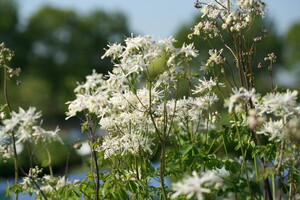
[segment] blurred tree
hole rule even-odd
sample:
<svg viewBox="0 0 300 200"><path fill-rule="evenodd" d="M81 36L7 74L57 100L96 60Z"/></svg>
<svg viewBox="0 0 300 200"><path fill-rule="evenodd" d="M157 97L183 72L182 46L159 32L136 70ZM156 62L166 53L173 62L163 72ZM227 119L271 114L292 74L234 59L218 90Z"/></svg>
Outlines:
<svg viewBox="0 0 300 200"><path fill-rule="evenodd" d="M32 41L29 49L28 58L30 64L26 67L27 72L41 78L50 83L50 92L52 99L53 105L50 110L56 114L65 111L64 103L70 99L73 90L75 86L75 82L83 79L86 75L91 73L92 69L96 69L100 73L106 73L110 70L112 66L109 60L101 60L100 57L104 52L104 48L108 42L120 42L128 33L127 25L125 17L119 13L113 13L109 14L102 11L96 11L85 16L79 16L73 11L61 10L49 7L44 7L35 14L29 19L28 25L24 33L29 40Z"/></svg>
<svg viewBox="0 0 300 200"><path fill-rule="evenodd" d="M0 40L5 42L8 43L12 42L12 37L11 36L16 34L17 30L18 18L16 6L14 1L10 0L1 0L0 3L0 11L1 15L0 20Z"/></svg>
<svg viewBox="0 0 300 200"><path fill-rule="evenodd" d="M283 56L285 69L281 71L281 80L287 87L294 88L298 90L300 90L300 78L299 80L300 72L300 22L297 22L290 27L285 36L284 41L285 46L284 47L284 54Z"/></svg>
<svg viewBox="0 0 300 200"><path fill-rule="evenodd" d="M25 26L20 30L18 22L18 14L15 2L8 0L0 0L0 41L6 43L8 47L15 51L16 56L11 65L22 68L22 73L20 78L22 83L18 88L12 86L10 95L14 105L26 107L31 106L35 106L42 110L45 117L55 118L59 116L63 117L66 110L65 102L73 99L73 90L76 86L76 81L83 81L86 75L90 74L94 68L99 73L106 73L113 67L109 59L100 59L108 42L121 42L129 33L125 16L120 13L108 13L98 10L85 15L81 15L71 10L63 10L47 6L41 9L31 16Z"/></svg>
<svg viewBox="0 0 300 200"><path fill-rule="evenodd" d="M300 22L298 22L291 26L291 27L288 31L285 40L286 47L285 58L285 62L287 66L291 67L300 63Z"/></svg>
<svg viewBox="0 0 300 200"><path fill-rule="evenodd" d="M4 42L6 46L16 52L15 58L13 61L13 66L18 67L18 66L22 66L27 64L25 59L24 59L29 46L29 40L23 37L22 31L20 29L19 19L17 7L16 2L13 0L0 0L0 42Z"/></svg>

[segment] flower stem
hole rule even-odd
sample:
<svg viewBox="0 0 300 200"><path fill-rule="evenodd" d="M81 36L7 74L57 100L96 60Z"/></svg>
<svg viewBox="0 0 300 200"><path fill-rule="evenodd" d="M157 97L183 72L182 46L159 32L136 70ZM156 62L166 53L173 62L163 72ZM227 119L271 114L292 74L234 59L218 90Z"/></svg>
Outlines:
<svg viewBox="0 0 300 200"><path fill-rule="evenodd" d="M238 136L238 137L240 144L241 151L243 159L243 163L242 164L244 168L246 176L247 184L250 196L250 199L253 200L253 197L251 188L249 180L248 172L246 164L246 157L247 149L245 152L243 145L243 141L242 143L240 131L237 125L236 124L236 129ZM236 114L235 116L235 121L238 121Z"/></svg>
<svg viewBox="0 0 300 200"><path fill-rule="evenodd" d="M165 170L165 161L166 147L164 139L162 142L161 140L161 148L160 165L160 173L161 187L163 194L163 199L166 200L167 200L167 194L165 188L164 176Z"/></svg>
<svg viewBox="0 0 300 200"><path fill-rule="evenodd" d="M15 183L18 183L19 179L19 175L18 171L19 167L18 162L18 157L16 147L16 140L14 131L12 131L12 144L13 146L14 162L15 180ZM4 96L6 104L10 113L12 112L12 109L9 101L7 89L7 69L4 62L3 68L4 70ZM16 192L15 200L18 200L18 192Z"/></svg>

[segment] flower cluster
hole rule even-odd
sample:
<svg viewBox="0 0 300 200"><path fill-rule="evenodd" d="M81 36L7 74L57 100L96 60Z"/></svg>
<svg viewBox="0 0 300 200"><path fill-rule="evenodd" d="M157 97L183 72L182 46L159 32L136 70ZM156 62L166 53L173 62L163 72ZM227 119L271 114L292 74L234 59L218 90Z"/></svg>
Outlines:
<svg viewBox="0 0 300 200"><path fill-rule="evenodd" d="M260 0L211 0L206 3L200 3L196 0L195 7L199 8L202 14L201 20L193 29L189 37L196 35L207 41L211 47L208 58L201 67L199 74L191 69L190 61L199 54L193 44L184 44L179 48L174 47L175 40L171 38L156 41L150 36L127 37L122 44L109 44L102 58L110 57L114 67L107 75L99 74L94 70L83 83L79 83L75 89L76 100L67 102L68 110L66 119L77 116L82 120L82 132L87 132L88 140L81 145L78 139L72 146L78 151L81 156L90 154L90 170L85 179L69 182L67 176L53 177L50 154L48 163L50 175L42 174L42 169L36 167L30 169L28 175L19 165L17 145L28 144L56 140L63 142L57 135L58 128L54 131L45 131L39 121L41 113L32 108L9 113L8 117L0 110L0 154L5 161L13 151L15 170L15 184L8 189L8 193L26 191L30 194L35 193L37 199L152 199L154 194L164 199L234 199L260 199L264 197L269 199L296 198L300 188L299 178L300 149L300 106L297 100L298 92L288 90L282 92L274 86L270 77L272 93L261 95L256 92L253 68L256 64L256 44L265 36L252 33L252 25L255 18L264 16L265 4ZM12 70L6 65L6 61L10 61L13 53L0 44L0 67L4 67L4 74L11 76L19 70ZM218 121L221 115L215 110L221 107L215 103L223 100L229 118ZM277 57L272 52L264 60L270 62L269 73ZM161 188L150 186L152 180L159 178ZM179 181L172 184L172 188L166 187L166 179ZM25 177L19 182L18 168ZM223 90L221 81L232 87ZM222 46L213 47L218 40ZM104 167L108 169L106 173L101 172ZM222 95L224 99L219 100L218 94ZM97 134L101 128L104 134ZM194 170L204 170L199 174ZM203 72L210 76L202 77ZM187 172L193 174L184 177ZM272 178L272 185L268 178Z"/></svg>
<svg viewBox="0 0 300 200"><path fill-rule="evenodd" d="M9 49L5 47L4 43L0 43L0 67L2 67L6 68L7 72L7 73L10 78L14 76L19 76L21 69L19 68L11 69L13 68L9 67L7 62L11 61L14 55L14 52Z"/></svg>
<svg viewBox="0 0 300 200"><path fill-rule="evenodd" d="M200 84L193 90L193 94L201 93L208 90L208 91L212 91L213 88L217 86L219 86L223 87L225 85L222 83L217 83L216 81L212 80L212 76L209 81L208 79L207 81L204 77L204 80L199 79Z"/></svg>
<svg viewBox="0 0 300 200"><path fill-rule="evenodd" d="M107 97L106 88L106 83L103 78L103 74L97 74L95 70L94 70L92 74L86 77L86 82L78 85L74 90L76 94L76 100L72 101L66 103L70 105L69 106L67 114L67 119L74 116L79 112L86 110L97 115L101 114L102 111L101 106L101 102L105 101Z"/></svg>
<svg viewBox="0 0 300 200"><path fill-rule="evenodd" d="M222 185L222 181L214 172L210 171L203 173L200 176L194 171L191 176L189 176L185 178L180 182L173 184L173 190L177 191L170 197L175 198L181 195L187 195L186 198L191 199L194 195L199 200L203 200L204 198L204 193L209 193L214 189L220 188Z"/></svg>
<svg viewBox="0 0 300 200"><path fill-rule="evenodd" d="M203 34L211 38L215 37L220 35L220 29L217 24L216 20L219 20L221 23L221 28L233 32L240 32L244 29L248 27L251 23L255 15L258 16L265 16L265 3L260 0L238 0L236 4L226 0L214 1L213 0L203 3L198 3L198 5L205 5L203 6L198 6L198 8L201 8L202 17L204 20L200 22L195 26L193 28L193 33L189 35L189 39L194 35L198 36Z"/></svg>
<svg viewBox="0 0 300 200"><path fill-rule="evenodd" d="M229 99L225 100L225 107L228 107L228 111L229 113L234 112L239 112L243 110L243 106L248 104L251 100L252 103L256 103L258 99L258 96L254 88L250 91L244 88L238 88L240 89L234 88L233 90L233 94L231 95ZM250 110L250 107L249 108Z"/></svg>
<svg viewBox="0 0 300 200"><path fill-rule="evenodd" d="M277 58L275 54L274 53L270 53L269 55L268 53L268 56L264 58L265 61L276 62L276 58Z"/></svg>
<svg viewBox="0 0 300 200"><path fill-rule="evenodd" d="M287 137L289 132L292 132L288 128L290 121L298 121L300 107L297 102L297 98L298 92L294 91L287 90L286 92L269 93L263 96L259 94L253 89L250 91L244 88L234 89L232 94L229 99L225 100L225 105L228 109L229 113L234 112L244 118L243 124L250 125L251 130L257 130L257 134L263 134L269 136L269 140L280 141ZM247 117L247 113L250 115ZM249 112L245 112L249 110Z"/></svg>
<svg viewBox="0 0 300 200"><path fill-rule="evenodd" d="M225 58L221 56L221 55L223 51L223 49L222 49L218 51L215 49L211 49L210 48L209 53L210 56L205 65L205 68L214 67L212 66L223 64L225 62Z"/></svg>
<svg viewBox="0 0 300 200"><path fill-rule="evenodd" d="M257 133L268 135L270 136L269 140L275 140L280 141L287 138L290 131L288 127L291 120L292 121L298 121L299 111L300 106L297 102L297 98L298 92L294 91L287 90L286 92L270 93L262 97L260 104L257 106L260 111L260 114L263 115L264 114L269 116L264 124L262 129Z"/></svg>
<svg viewBox="0 0 300 200"><path fill-rule="evenodd" d="M283 139L283 132L284 124L282 119L277 121L272 121L274 120L270 119L271 120L265 123L264 124L260 131L256 132L259 134L261 134L270 135L269 140L273 140L275 139L281 141L279 140Z"/></svg>
<svg viewBox="0 0 300 200"><path fill-rule="evenodd" d="M42 179L41 177L40 179L39 175L42 174L43 170L36 166L35 168L30 168L27 176L22 178L22 182L20 184L23 190L25 190L30 194L35 193L40 195L53 196L51 195L56 194L52 192L58 191L61 188L65 186L70 183L64 176L58 178L53 176L47 175L43 175ZM36 185L40 183L42 183L42 185L37 188Z"/></svg>
<svg viewBox="0 0 300 200"><path fill-rule="evenodd" d="M16 139L16 144L27 141L35 141L39 140L48 141L56 140L62 142L61 138L56 134L59 130L57 127L55 131L47 131L42 128L37 120L41 117L41 113L36 111L35 107L30 107L27 111L21 108L19 108L19 112L17 113L13 111L11 114L11 118L5 119L3 121L3 126L0 131L2 135L10 135L13 131L17 141Z"/></svg>
<svg viewBox="0 0 300 200"><path fill-rule="evenodd" d="M49 194L51 197L51 193L55 192L53 191L58 191L59 189L64 187L65 186L70 183L66 177L64 176L60 177L56 177L48 175L44 175L40 180L43 184L40 189L42 191L46 194ZM36 192L39 193L39 191Z"/></svg>
<svg viewBox="0 0 300 200"><path fill-rule="evenodd" d="M111 73L105 77L99 74L94 71L92 75L87 77L85 83L81 84L75 89L76 99L67 103L69 107L67 114L68 118L75 116L78 113L84 111L97 116L99 120L100 127L108 131L108 135L104 140L103 144L99 146L98 150L104 150L106 158L119 153L129 152L136 155L140 149L150 153L151 151L150 147L152 143L151 136L159 129L163 129L163 122L160 120L165 114L156 110L164 104L165 95L170 95L170 91L175 88L180 75L185 73L182 64L190 61L192 58L197 56L197 52L192 45L183 45L181 49L173 46L174 39L171 38L157 41L152 40L151 36L138 36L136 37L130 37L125 40L125 45L115 44L109 45L108 48L102 58L109 57L116 63ZM141 80L151 83L151 87L147 86L139 87L144 84ZM168 91L167 94L163 94L163 91ZM154 115L152 110L157 111ZM174 110L174 107L169 109Z"/></svg>
<svg viewBox="0 0 300 200"><path fill-rule="evenodd" d="M152 40L151 36L138 36L136 37L130 37L125 40L125 46L118 44L109 45L108 48L102 58L107 57L112 57L113 60L119 60L118 64L115 64L115 68L113 70L113 74L119 76L118 78L123 77L126 85L126 80L133 74L139 74L146 73L147 78L155 78L157 77L152 77L151 70L158 70L159 72L163 72L167 69L174 71L178 71L180 67L178 64L178 58L189 60L193 57L197 56L197 52L192 45L184 45L182 48L178 49L173 46L174 39L172 38L156 41Z"/></svg>
<svg viewBox="0 0 300 200"><path fill-rule="evenodd" d="M288 90L284 93L270 93L266 95L262 98L262 102L260 106L260 109L264 112L268 114L272 114L279 117L283 117L287 118L289 116L294 114L297 110L297 100L298 91L292 91Z"/></svg>
<svg viewBox="0 0 300 200"><path fill-rule="evenodd" d="M19 113L13 111L11 114L11 118L7 118L2 120L3 126L0 127L0 142L1 146L0 148L0 152L3 158L9 158L13 154L13 150L11 142L11 137L13 133L16 143L17 146L27 141L36 143L41 142L45 142L58 141L64 143L58 135L59 128L58 127L53 131L47 131L41 127L41 122L36 121L41 117L41 113L36 111L35 107L30 107L27 111L19 107Z"/></svg>
<svg viewBox="0 0 300 200"><path fill-rule="evenodd" d="M218 113L211 112L210 107L218 101L218 97L213 93L210 94L208 94L198 97L192 98L192 97L175 100L174 99L167 102L166 107L166 112L171 116L170 119L172 119L173 123L177 125L180 129L182 134L186 134L190 132L194 133L198 133L204 130L209 130L214 128L214 124L218 117ZM162 116L165 109L164 105L162 104L156 108L155 114L158 116Z"/></svg>
<svg viewBox="0 0 300 200"><path fill-rule="evenodd" d="M29 194L36 193L37 191L34 184L36 177L37 179L40 174L41 174L43 170L41 169L37 166L34 167L36 168L30 168L29 171L28 176L24 177L22 182L19 184L21 185L23 190L27 190Z"/></svg>
<svg viewBox="0 0 300 200"><path fill-rule="evenodd" d="M104 151L104 158L108 158L112 156L122 156L126 154L127 153L129 153L133 155L137 155L140 151L139 147L143 147L143 151L152 153L152 151L151 147L153 144L150 138L145 137L141 135L130 133L132 134L124 134L124 135L111 138L106 136L101 146L98 147L98 151Z"/></svg>
<svg viewBox="0 0 300 200"><path fill-rule="evenodd" d="M210 39L211 38L218 36L219 31L217 25L215 21L214 21L204 20L206 21L201 21L196 25L192 28L193 32L194 33L189 34L188 36L189 40L190 38L191 40L194 35L199 36L203 34L207 35Z"/></svg>
<svg viewBox="0 0 300 200"><path fill-rule="evenodd" d="M9 136L3 132L0 131L0 155L1 155L3 159L7 159L11 157L12 152L10 148L9 141Z"/></svg>
<svg viewBox="0 0 300 200"><path fill-rule="evenodd" d="M5 47L4 43L0 43L0 64L1 66L6 64L5 61L9 61L13 58L14 54L11 50Z"/></svg>

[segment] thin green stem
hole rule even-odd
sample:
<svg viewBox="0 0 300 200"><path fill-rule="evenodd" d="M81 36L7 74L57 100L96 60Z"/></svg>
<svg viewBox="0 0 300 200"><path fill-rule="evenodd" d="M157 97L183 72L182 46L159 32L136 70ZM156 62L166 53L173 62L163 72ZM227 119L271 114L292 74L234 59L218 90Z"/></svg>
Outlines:
<svg viewBox="0 0 300 200"><path fill-rule="evenodd" d="M273 197L276 198L276 191L275 180L275 176L273 173L272 178L272 189Z"/></svg>
<svg viewBox="0 0 300 200"><path fill-rule="evenodd" d="M80 192L86 197L91 200L93 200L91 197L82 190L80 188Z"/></svg>
<svg viewBox="0 0 300 200"><path fill-rule="evenodd" d="M12 140L14 155L14 162L15 178L15 183L18 183L19 181L19 176L18 169L19 171L18 157L16 147L16 141L14 133L14 130L12 133ZM16 192L15 200L18 200L18 192Z"/></svg>
<svg viewBox="0 0 300 200"><path fill-rule="evenodd" d="M283 140L281 144L280 144L278 149L280 152L280 154L277 168L278 178L279 176L278 181L278 200L281 200L282 192L281 183L282 185L282 180L281 167L283 159L283 151L285 143L284 140Z"/></svg>
<svg viewBox="0 0 300 200"><path fill-rule="evenodd" d="M241 64L241 60L239 50L239 45L235 34L234 36L234 40L235 52L237 52L233 55L236 55L236 65L238 69L239 74L239 78L241 86L242 87L244 87L243 76L243 74Z"/></svg>
<svg viewBox="0 0 300 200"><path fill-rule="evenodd" d="M228 158L228 153L225 141L225 137L223 133L222 135L223 143L225 153L227 158Z"/></svg>
<svg viewBox="0 0 300 200"><path fill-rule="evenodd" d="M250 186L248 172L246 164L246 151L244 150L243 143L241 139L241 136L240 131L237 125L236 126L235 125L238 136L239 141L241 149L241 151L243 158L243 162L242 164L244 168L246 176L247 184L251 200L253 200L253 198L252 191ZM235 116L235 121L238 121L236 114Z"/></svg>
<svg viewBox="0 0 300 200"><path fill-rule="evenodd" d="M271 91L274 92L273 79L272 69L273 65L272 67L273 64L271 60L270 65L270 69L268 69L269 73L269 78Z"/></svg>
<svg viewBox="0 0 300 200"><path fill-rule="evenodd" d="M30 179L31 179L33 183L39 191L45 200L46 200L48 199L44 193L39 186L37 181L31 176L25 172L21 165L18 163L19 169L21 173L25 176L26 176Z"/></svg>
<svg viewBox="0 0 300 200"><path fill-rule="evenodd" d="M161 148L160 165L160 175L161 187L163 194L163 196L164 200L167 200L167 193L165 187L164 172L165 174L165 165L166 149L166 145L164 140L162 141L161 142Z"/></svg>
<svg viewBox="0 0 300 200"><path fill-rule="evenodd" d="M18 169L19 171L18 161L18 157L16 147L16 140L14 131L12 131L12 143L13 147L14 161L15 181L15 183L18 183L19 179L19 174ZM6 104L10 113L12 112L12 110L8 96L7 87L7 69L5 65L5 60L3 65L4 71L4 96ZM15 200L18 200L18 192L16 192Z"/></svg>
<svg viewBox="0 0 300 200"><path fill-rule="evenodd" d="M165 187L165 169L166 147L166 141L168 128L167 107L167 88L165 88L164 91L164 108L163 113L164 123L163 136L161 137L162 139L160 140L161 146L160 166L160 173L161 187L163 194L163 196L164 200L167 200L167 193Z"/></svg>
<svg viewBox="0 0 300 200"><path fill-rule="evenodd" d="M94 161L96 174L95 189L95 200L98 200L99 199L99 195L100 179L99 168L98 163L97 154L93 146L91 148L92 148L92 152ZM93 145L93 143L91 144Z"/></svg>
<svg viewBox="0 0 300 200"><path fill-rule="evenodd" d="M95 193L95 200L99 200L99 196L100 180L99 166L98 163L97 153L95 150L94 145L94 141L95 143L94 137L96 130L97 124L91 124L88 132L90 144L91 154L91 159L93 163L91 166L92 167L92 171L95 171L96 176L94 181ZM93 121L90 116L88 119L87 117L88 122L92 122Z"/></svg>
<svg viewBox="0 0 300 200"><path fill-rule="evenodd" d="M12 110L9 99L7 89L7 69L5 65L5 62L3 67L4 69L4 96L6 104L10 113L12 112Z"/></svg>
<svg viewBox="0 0 300 200"><path fill-rule="evenodd" d="M48 148L46 146L46 150L48 157L48 164L51 178L52 176L53 178L53 175L52 162L51 155Z"/></svg>
<svg viewBox="0 0 300 200"><path fill-rule="evenodd" d="M152 82L149 82L149 109L148 107L149 113L148 111L151 120L152 122L158 137L160 141L162 140L161 135L160 136L161 132L158 128L156 124L155 120L152 113L152 92L151 94L152 88Z"/></svg>
<svg viewBox="0 0 300 200"><path fill-rule="evenodd" d="M290 163L291 161L289 175L290 176L289 179L290 184L289 185L289 200L292 200L293 194L294 193L293 190L294 174L294 171L293 162L291 159Z"/></svg>
<svg viewBox="0 0 300 200"><path fill-rule="evenodd" d="M216 140L217 139L213 139L213 140L207 152L208 155L211 150Z"/></svg>

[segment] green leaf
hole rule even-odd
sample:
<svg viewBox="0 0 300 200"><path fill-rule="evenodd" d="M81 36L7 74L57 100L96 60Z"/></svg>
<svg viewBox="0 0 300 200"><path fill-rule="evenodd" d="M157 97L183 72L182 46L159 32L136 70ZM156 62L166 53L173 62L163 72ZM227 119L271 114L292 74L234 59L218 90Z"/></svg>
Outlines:
<svg viewBox="0 0 300 200"><path fill-rule="evenodd" d="M137 187L137 185L135 181L130 181L129 180L128 185L130 189L133 193L136 193Z"/></svg>

